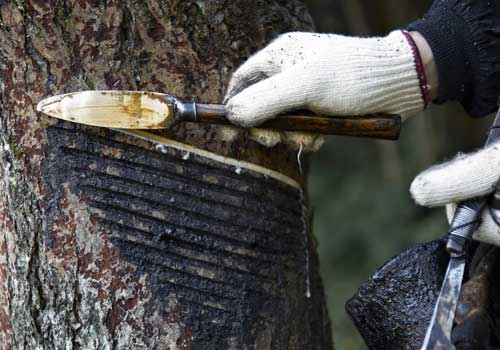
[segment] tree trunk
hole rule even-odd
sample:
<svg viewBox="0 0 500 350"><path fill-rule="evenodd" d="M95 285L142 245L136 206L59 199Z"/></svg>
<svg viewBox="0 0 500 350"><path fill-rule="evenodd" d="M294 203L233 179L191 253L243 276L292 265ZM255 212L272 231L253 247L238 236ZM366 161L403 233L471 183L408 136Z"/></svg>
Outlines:
<svg viewBox="0 0 500 350"><path fill-rule="evenodd" d="M168 92L187 99L194 95L202 102L220 102L231 71L250 54L281 32L312 29L311 20L299 1L269 1L49 0L0 0L0 227L0 349L331 349L330 329L304 197L303 180L293 153L282 145L269 150L248 139L245 132L188 124L154 134L143 132L126 133L54 121L35 112L36 103L49 95L85 89L132 89Z"/></svg>

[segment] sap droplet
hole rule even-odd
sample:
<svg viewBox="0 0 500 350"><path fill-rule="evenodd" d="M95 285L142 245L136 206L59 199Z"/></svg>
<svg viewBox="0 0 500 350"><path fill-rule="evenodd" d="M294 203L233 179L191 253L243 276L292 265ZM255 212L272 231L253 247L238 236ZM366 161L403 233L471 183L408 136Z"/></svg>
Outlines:
<svg viewBox="0 0 500 350"><path fill-rule="evenodd" d="M155 147L155 151L156 150L164 154L167 153L167 147L165 145L161 144L157 144Z"/></svg>

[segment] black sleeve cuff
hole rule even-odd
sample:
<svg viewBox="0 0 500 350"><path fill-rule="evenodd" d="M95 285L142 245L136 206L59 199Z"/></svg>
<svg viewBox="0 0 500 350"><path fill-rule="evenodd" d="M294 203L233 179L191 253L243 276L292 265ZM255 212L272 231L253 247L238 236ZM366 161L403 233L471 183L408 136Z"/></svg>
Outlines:
<svg viewBox="0 0 500 350"><path fill-rule="evenodd" d="M410 24L408 30L417 31L424 36L432 50L438 70L439 86L437 103L454 100L460 101L466 110L471 116L478 117L486 115L497 109L497 99L500 94L500 10L500 0L493 1L481 0L436 0L431 8L424 18Z"/></svg>

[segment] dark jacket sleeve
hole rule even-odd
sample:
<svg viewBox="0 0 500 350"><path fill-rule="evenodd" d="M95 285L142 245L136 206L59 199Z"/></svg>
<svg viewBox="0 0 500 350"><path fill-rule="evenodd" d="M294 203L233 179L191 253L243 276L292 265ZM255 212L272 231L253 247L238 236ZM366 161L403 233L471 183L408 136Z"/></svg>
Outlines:
<svg viewBox="0 0 500 350"><path fill-rule="evenodd" d="M453 100L459 100L471 116L478 117L487 115L497 109L497 100L500 95L500 0L436 0L426 16L409 25L408 29L420 32L427 40L433 52L438 69L439 83L438 99L433 102L438 103Z"/></svg>

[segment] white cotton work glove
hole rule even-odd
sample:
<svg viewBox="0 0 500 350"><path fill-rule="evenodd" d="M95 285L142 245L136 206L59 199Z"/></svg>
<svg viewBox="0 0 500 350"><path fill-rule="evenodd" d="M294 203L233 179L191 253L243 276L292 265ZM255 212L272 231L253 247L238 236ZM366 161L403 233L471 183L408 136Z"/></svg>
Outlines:
<svg viewBox="0 0 500 350"><path fill-rule="evenodd" d="M417 176L412 183L410 190L413 197L418 204L431 207L440 206L446 206L449 222L453 216L457 202L489 194L493 191L500 176L500 143L497 142L486 148L470 154L458 156L452 160L430 168ZM476 240L495 245L500 247L500 230L490 214L489 208L484 208L480 225L472 237Z"/></svg>
<svg viewBox="0 0 500 350"><path fill-rule="evenodd" d="M385 37L375 38L348 37L339 35L295 32L281 35L267 47L255 54L234 73L229 85L225 101L229 119L235 124L246 127L255 126L283 112L298 109L306 109L325 115L349 116L376 113L399 114L404 118L424 109L424 102L414 54L414 50L409 40L402 31L394 31Z"/></svg>

